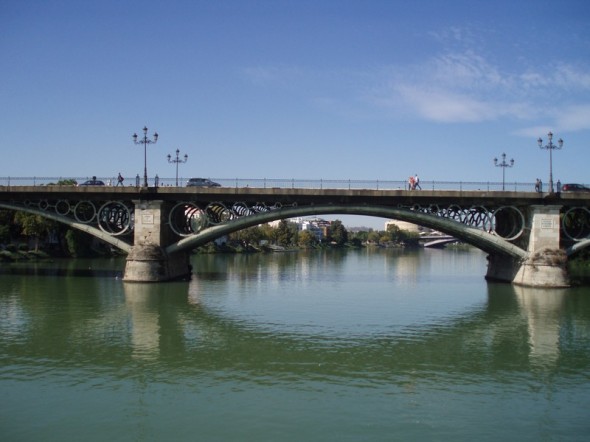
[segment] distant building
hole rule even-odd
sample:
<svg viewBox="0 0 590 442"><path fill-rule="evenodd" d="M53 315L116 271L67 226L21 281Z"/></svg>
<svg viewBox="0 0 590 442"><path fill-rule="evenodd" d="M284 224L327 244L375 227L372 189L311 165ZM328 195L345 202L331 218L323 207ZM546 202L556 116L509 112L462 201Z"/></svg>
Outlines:
<svg viewBox="0 0 590 442"><path fill-rule="evenodd" d="M299 231L308 231L314 235L318 241L320 241L327 236L328 230L330 226L331 222L320 218L315 217L313 218L304 218L299 217L287 219L287 221L296 225L297 225ZM269 223L270 227L278 227L281 220L277 220Z"/></svg>
<svg viewBox="0 0 590 442"><path fill-rule="evenodd" d="M312 219L301 219L298 224L300 231L308 231L314 235L318 241L320 241L327 236L328 230L330 226L330 222L319 218L314 218Z"/></svg>

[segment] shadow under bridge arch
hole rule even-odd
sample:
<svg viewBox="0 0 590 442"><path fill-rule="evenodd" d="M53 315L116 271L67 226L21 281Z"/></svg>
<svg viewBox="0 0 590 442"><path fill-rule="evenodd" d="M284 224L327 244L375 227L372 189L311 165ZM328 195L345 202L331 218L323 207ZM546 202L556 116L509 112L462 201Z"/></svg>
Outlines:
<svg viewBox="0 0 590 442"><path fill-rule="evenodd" d="M198 247L227 234L272 221L310 215L359 215L379 217L406 221L439 231L455 237L488 253L508 255L520 259L526 258L527 252L496 235L491 234L477 228L466 226L456 221L406 209L378 206L313 205L310 206L285 207L228 221L222 224L210 227L194 235L182 239L166 248L167 253L173 253Z"/></svg>

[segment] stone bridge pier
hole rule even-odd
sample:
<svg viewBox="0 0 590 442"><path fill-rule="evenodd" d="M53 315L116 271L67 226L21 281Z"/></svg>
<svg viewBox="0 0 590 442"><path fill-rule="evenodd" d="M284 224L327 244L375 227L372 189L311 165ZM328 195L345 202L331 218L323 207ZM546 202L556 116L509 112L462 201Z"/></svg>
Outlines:
<svg viewBox="0 0 590 442"><path fill-rule="evenodd" d="M171 230L165 227L172 204L159 200L134 200L134 245L127 257L123 281L138 282L159 282L182 278L190 276L191 270L188 252L182 251L170 254L166 252L166 247L179 239Z"/></svg>
<svg viewBox="0 0 590 442"><path fill-rule="evenodd" d="M527 257L523 260L496 254L490 254L486 278L496 280L511 282L517 285L540 287L569 287L569 280L566 267L567 257L565 251L560 248L560 212L561 206L555 205L546 206L540 205L529 206L525 219L525 233L519 245L527 250Z"/></svg>

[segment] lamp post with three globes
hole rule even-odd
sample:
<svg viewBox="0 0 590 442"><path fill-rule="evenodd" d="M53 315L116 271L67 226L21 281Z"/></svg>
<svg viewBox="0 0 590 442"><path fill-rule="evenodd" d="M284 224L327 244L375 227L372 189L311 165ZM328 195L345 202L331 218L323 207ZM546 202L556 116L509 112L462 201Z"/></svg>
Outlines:
<svg viewBox="0 0 590 442"><path fill-rule="evenodd" d="M144 127L143 130L144 136L138 140L138 135L134 132L133 139L136 145L144 144L144 181L143 186L148 188L147 173L147 144L155 144L158 139L158 135L156 131L153 136L153 140L147 138L148 127Z"/></svg>
<svg viewBox="0 0 590 442"><path fill-rule="evenodd" d="M553 183L552 166L552 151L556 149L562 149L563 145L563 140L560 138L557 143L557 145L552 142L553 135L551 131L548 134L548 144L543 145L543 140L539 137L537 141L539 148L548 150L549 152L550 169L549 170L549 193L552 194L554 193ZM562 189L558 189L559 192Z"/></svg>
<svg viewBox="0 0 590 442"><path fill-rule="evenodd" d="M167 158L169 163L175 163L176 165L176 185L178 188L178 165L181 163L186 163L188 159L188 155L186 154L184 155L183 159L179 158L179 153L180 153L179 149L176 149L176 158L172 160L172 156L168 153Z"/></svg>
<svg viewBox="0 0 590 442"><path fill-rule="evenodd" d="M503 192L505 189L505 169L508 167L513 167L514 163L514 159L511 159L509 163L506 162L506 154L504 153L500 156L502 156L502 160L499 164L498 162L498 158L494 158L493 160L496 167L502 167L503 174L502 187Z"/></svg>

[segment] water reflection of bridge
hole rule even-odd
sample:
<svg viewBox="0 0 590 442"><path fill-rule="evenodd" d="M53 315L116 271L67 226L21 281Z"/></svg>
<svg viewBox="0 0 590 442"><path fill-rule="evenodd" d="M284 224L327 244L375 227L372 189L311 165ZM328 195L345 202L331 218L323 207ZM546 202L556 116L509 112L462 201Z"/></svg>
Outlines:
<svg viewBox="0 0 590 442"><path fill-rule="evenodd" d="M424 324L412 324L398 329L337 340L333 351L326 352L326 343L335 338L320 335L310 327L310 336L301 331L272 333L265 322L258 323L255 317L233 317L211 306L206 292L211 278L223 283L227 278L217 276L213 269L187 282L177 282L172 293L167 285L122 283L113 279L103 280L102 284L112 284L111 297L105 292L91 311L77 315L71 315L66 303L80 301L75 297L62 299L59 309L52 308L52 314L40 314L40 303L25 297L3 305L3 330L18 330L19 340L4 348L5 357L19 359L19 366L36 365L42 357L44 370L93 365L117 378L129 372L120 368L122 362L135 360L151 361L167 372L181 374L190 369L218 372L238 368L254 381L265 374L261 367L286 374L317 376L323 374L346 381L368 365L375 376L404 378L406 368L436 365L439 371L472 373L478 376L489 367L509 373L523 369L509 355L528 360L528 365L550 371L557 369L562 355L586 342L590 298L572 290L550 290L489 283L487 302L465 311ZM578 364L590 366L590 355L577 352ZM66 342L81 342L85 343L74 351ZM302 362L313 365L309 372L302 371ZM111 367L104 367L105 361L118 362ZM59 336L48 331L59 328ZM28 323L26 318L34 318L35 323ZM455 361L471 361L459 365ZM419 334L412 331L419 327Z"/></svg>
<svg viewBox="0 0 590 442"><path fill-rule="evenodd" d="M469 311L452 318L444 318L421 331L422 338L405 339L404 329L390 335L368 336L354 339L349 348L344 343L338 343L340 350L333 355L345 353L351 366L342 369L352 372L366 363L378 372L387 373L395 367L418 366L426 362L419 360L427 355L430 361L449 361L448 369L479 373L485 365L497 367L504 361L508 364L504 369L510 371L512 367L505 357L506 348L528 349L524 356L528 358L530 365L549 370L557 368L563 345L568 347L567 339L588 334L586 329L575 332L577 321L569 315L580 312L579 305L567 315L570 300L565 289L545 289L497 284L489 284L488 302L481 310ZM242 318L221 317L207 307L198 278L194 278L188 285L188 303L194 306L195 321L185 318L177 324L171 316L166 328L180 331L175 338L185 341L176 343L190 353L200 348L198 340L204 338L220 342L219 351L228 351L223 359L230 363L240 357L232 354L232 350L243 353L230 343L235 340L249 349L264 346L265 352L253 352L269 359L268 363L274 366L284 364L280 369L289 371L289 361L315 361L333 367L342 365L341 361L331 360L321 343L316 347L310 342L319 342L319 336L288 335L283 332L277 336L269 334L265 324L245 323ZM170 340L163 335L162 320L158 321L159 327L153 327L159 289L154 287L154 293L146 294L144 285L125 284L125 298L135 320L133 333L143 334L152 329L152 337L144 336L132 341L142 343L133 353L156 357L166 351L160 346ZM448 358L474 361L470 366L455 366ZM151 350L146 352L146 343L153 343Z"/></svg>

